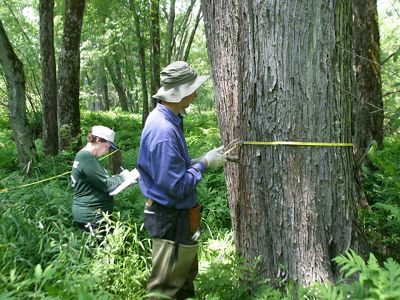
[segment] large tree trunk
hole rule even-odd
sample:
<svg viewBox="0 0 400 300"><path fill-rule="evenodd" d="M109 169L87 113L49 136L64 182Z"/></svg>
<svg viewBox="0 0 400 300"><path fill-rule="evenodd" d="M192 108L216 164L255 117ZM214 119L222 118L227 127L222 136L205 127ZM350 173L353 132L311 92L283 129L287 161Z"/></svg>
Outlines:
<svg viewBox="0 0 400 300"><path fill-rule="evenodd" d="M156 94L158 89L160 86L160 11L159 13L160 8L160 4L159 0L151 0L151 14L150 18L151 20L150 24L151 40L151 83L150 94L152 95ZM157 99L152 98L152 108L155 108L157 104Z"/></svg>
<svg viewBox="0 0 400 300"><path fill-rule="evenodd" d="M40 18L40 41L41 63L42 83L43 133L44 153L51 155L56 155L58 152L58 134L57 111L57 96L56 73L54 41L54 24L53 19L54 15L53 11L54 7L54 0L40 0L39 8Z"/></svg>
<svg viewBox="0 0 400 300"><path fill-rule="evenodd" d="M355 51L354 61L356 78L355 85L355 97L353 103L353 131L354 151L356 162L356 177L359 205L363 207L368 205L362 187L361 178L362 164L367 157L367 153L373 141L382 147L383 139L383 107L381 85L380 52L377 6L377 0L353 0L353 21L354 53Z"/></svg>
<svg viewBox="0 0 400 300"><path fill-rule="evenodd" d="M351 142L351 88L352 80L351 57L340 48L351 49L350 27L351 19L351 2L345 0L315 1L286 1L272 0L267 2L230 0L226 1L202 0L209 56L212 67L216 101L222 140L226 144L236 138L245 141L282 141ZM262 146L253 145L243 145L238 148L239 165L227 164L226 171L230 207L237 250L249 261L260 256L259 272L269 278L291 279L302 284L333 279L335 271L331 259L348 249L353 238L352 229L355 212L354 206L353 157L351 147Z"/></svg>
<svg viewBox="0 0 400 300"><path fill-rule="evenodd" d="M14 138L18 152L19 166L25 173L29 172L29 164L34 153L34 147L31 135L28 126L26 115L25 88L25 77L23 67L23 65L15 53L2 24L0 19L0 64L2 67L7 83L8 105L9 117L14 136Z"/></svg>
<svg viewBox="0 0 400 300"><path fill-rule="evenodd" d="M58 93L57 98L58 98L59 144L59 149L63 149L72 148L74 151L81 147L80 130L80 117L79 100L80 78L80 40L85 4L85 0L65 0L65 6L63 38L60 59Z"/></svg>

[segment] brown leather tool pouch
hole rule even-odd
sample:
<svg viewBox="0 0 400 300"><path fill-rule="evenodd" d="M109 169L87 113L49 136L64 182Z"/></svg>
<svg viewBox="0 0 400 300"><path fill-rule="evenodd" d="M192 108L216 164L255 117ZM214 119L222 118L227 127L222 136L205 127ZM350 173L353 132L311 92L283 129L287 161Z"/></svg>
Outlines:
<svg viewBox="0 0 400 300"><path fill-rule="evenodd" d="M188 210L189 216L190 228L191 234L194 234L200 226L201 220L202 205L198 204L196 206Z"/></svg>

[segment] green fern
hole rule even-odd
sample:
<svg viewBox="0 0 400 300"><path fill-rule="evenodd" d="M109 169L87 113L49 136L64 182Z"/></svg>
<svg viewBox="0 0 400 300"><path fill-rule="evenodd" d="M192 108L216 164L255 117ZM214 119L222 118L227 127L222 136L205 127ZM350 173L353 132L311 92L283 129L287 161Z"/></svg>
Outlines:
<svg viewBox="0 0 400 300"><path fill-rule="evenodd" d="M366 270L367 266L363 259L359 256L352 250L351 249L344 255L339 255L338 257L334 258L334 261L341 267L340 271L345 274L344 275L346 279L347 278L357 272L362 272Z"/></svg>
<svg viewBox="0 0 400 300"><path fill-rule="evenodd" d="M382 299L391 300L400 299L400 264L390 257L381 267L375 257L371 252L367 263L351 249L348 252L335 258L334 261L340 266L340 270L346 280L338 282L334 287L331 283L323 285L319 284L314 285L314 296L318 299L369 299ZM355 278L350 284L346 282Z"/></svg>
<svg viewBox="0 0 400 300"><path fill-rule="evenodd" d="M400 299L400 264L395 261L391 258L389 258L384 264L385 271L383 274L382 290L384 291L384 295L386 295L385 299Z"/></svg>
<svg viewBox="0 0 400 300"><path fill-rule="evenodd" d="M381 203L377 203L372 206L386 211L399 223L400 223L400 208L394 205L387 204Z"/></svg>

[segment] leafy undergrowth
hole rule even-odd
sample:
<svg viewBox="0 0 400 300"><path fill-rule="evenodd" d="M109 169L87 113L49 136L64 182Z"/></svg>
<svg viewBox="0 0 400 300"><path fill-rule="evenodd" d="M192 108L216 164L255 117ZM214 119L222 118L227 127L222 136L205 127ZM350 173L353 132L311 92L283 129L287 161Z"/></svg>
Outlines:
<svg viewBox="0 0 400 300"><path fill-rule="evenodd" d="M350 250L344 255L340 255L333 260L340 266L340 270L343 278L334 285L330 283L320 284L316 284L311 288L308 296L314 299L338 300L351 299L355 300L376 299L400 299L400 264L395 261L390 257L380 266L375 256L371 253L367 262L366 262L359 256L354 251Z"/></svg>
<svg viewBox="0 0 400 300"><path fill-rule="evenodd" d="M371 208L360 210L360 220L371 246L371 250L376 254L379 261L383 261L386 257L392 257L396 260L400 262L400 163L399 150L400 152L400 136L394 136L385 138L383 150L373 147L369 154L369 158L370 162L364 167L364 190Z"/></svg>

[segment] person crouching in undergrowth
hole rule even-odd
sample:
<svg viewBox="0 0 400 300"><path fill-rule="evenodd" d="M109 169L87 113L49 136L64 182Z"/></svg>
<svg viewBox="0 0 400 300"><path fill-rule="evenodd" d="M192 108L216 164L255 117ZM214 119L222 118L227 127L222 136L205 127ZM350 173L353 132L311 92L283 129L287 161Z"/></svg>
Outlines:
<svg viewBox="0 0 400 300"><path fill-rule="evenodd" d="M73 191L73 195L72 212L74 224L83 231L97 237L100 244L103 240L105 235L105 230L101 228L100 224L103 219L104 214L111 215L114 208L114 197L108 194L131 175L127 169L117 175L109 176L107 170L102 166L97 158L103 155L110 150L118 150L114 142L115 132L108 127L99 125L100 126L93 126L87 136L87 145L77 153L73 163L71 176Z"/></svg>

